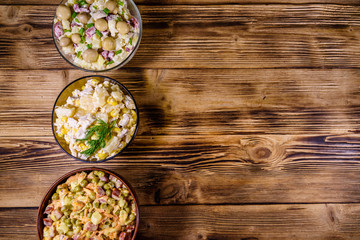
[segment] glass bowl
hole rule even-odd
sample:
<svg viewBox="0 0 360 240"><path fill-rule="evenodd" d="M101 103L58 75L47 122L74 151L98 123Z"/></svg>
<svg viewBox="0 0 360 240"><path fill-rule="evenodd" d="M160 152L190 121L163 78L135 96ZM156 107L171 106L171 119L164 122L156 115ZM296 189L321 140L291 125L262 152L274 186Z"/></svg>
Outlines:
<svg viewBox="0 0 360 240"><path fill-rule="evenodd" d="M135 209L136 217L136 225L133 231L131 236L131 240L134 240L138 231L140 215L138 199L136 194L132 186L120 175L112 171L105 169L93 167L86 168L82 168L68 172L53 183L47 191L41 202L37 215L37 231L38 239L43 239L43 232L44 226L43 219L46 217L44 212L53 194L56 192L57 186L65 182L69 177L82 172L90 173L92 171L101 171L106 174L111 175L121 182L129 191L129 193L132 197L135 205L136 211Z"/></svg>
<svg viewBox="0 0 360 240"><path fill-rule="evenodd" d="M56 12L53 19L52 30L52 35L55 46L60 55L71 65L76 68L84 71L91 72L104 72L120 68L127 64L133 57L139 47L141 41L142 35L142 21L140 13L136 5L133 0L123 0L127 2L128 6L127 6L132 16L133 16L137 19L139 26L139 31L138 40L136 44L133 49L132 49L130 54L119 63L113 67L99 70L86 69L75 64L71 54L67 54L61 49L63 48L59 45L59 41L55 36L55 30L54 32L55 25L54 21L56 17ZM62 0L60 4L64 4L68 0Z"/></svg>
<svg viewBox="0 0 360 240"><path fill-rule="evenodd" d="M52 113L52 117L51 122L53 135L57 143L65 153L74 158L83 162L99 163L107 161L115 157L124 151L128 147L135 137L138 129L139 123L139 112L134 98L128 89L123 85L117 81L111 78L103 76L97 75L89 76L82 77L74 81L69 84L61 91L56 100L53 107ZM102 160L87 160L79 158L73 155L70 150L68 145L63 137L58 136L56 133L56 129L55 122L57 118L55 111L55 107L63 105L66 103L68 97L72 95L72 92L76 89L81 89L89 79L96 79L101 83L106 80L113 84L117 84L120 88L120 89L124 94L129 96L132 100L135 106L136 118L136 123L135 130L129 142L117 153Z"/></svg>

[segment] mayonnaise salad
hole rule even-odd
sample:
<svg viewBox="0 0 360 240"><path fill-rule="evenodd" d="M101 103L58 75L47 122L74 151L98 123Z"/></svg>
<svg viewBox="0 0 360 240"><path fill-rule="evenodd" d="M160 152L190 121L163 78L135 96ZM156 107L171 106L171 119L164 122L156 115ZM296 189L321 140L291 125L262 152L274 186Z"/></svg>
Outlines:
<svg viewBox="0 0 360 240"><path fill-rule="evenodd" d="M65 55L70 55L74 64L82 68L90 70L103 70L115 67L128 57L134 49L139 39L139 34L140 28L138 20L131 14L128 8L128 4L126 0L69 0L58 6L54 20L54 36L56 41Z"/></svg>
<svg viewBox="0 0 360 240"><path fill-rule="evenodd" d="M67 99L65 104L55 107L54 112L55 112L54 131L57 138L65 140L72 156L85 160L94 161L100 161L115 155L123 149L131 140L137 128L137 117L136 106L131 96L126 94L120 89L119 85L106 80L102 81L97 78L90 78L81 89L75 89Z"/></svg>
<svg viewBox="0 0 360 240"><path fill-rule="evenodd" d="M105 240L128 240L132 238L136 226L137 210L135 202L129 190L122 181L115 176L107 174L102 171L91 171L78 173L68 178L65 183L58 185L49 202L46 206L44 214L48 215L43 218L43 236L42 240Z"/></svg>

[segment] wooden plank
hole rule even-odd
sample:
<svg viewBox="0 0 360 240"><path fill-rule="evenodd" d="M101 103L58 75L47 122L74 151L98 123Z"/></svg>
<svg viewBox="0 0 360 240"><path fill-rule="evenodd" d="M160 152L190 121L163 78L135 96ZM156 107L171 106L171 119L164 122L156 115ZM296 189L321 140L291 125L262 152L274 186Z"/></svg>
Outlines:
<svg viewBox="0 0 360 240"><path fill-rule="evenodd" d="M238 206L234 205L226 206L144 206L140 208L141 216L138 239L229 239L246 239L250 240L263 239L317 239L321 240L340 239L359 239L360 235L358 228L360 221L360 204L326 204L292 205L260 205ZM6 240L10 239L17 240L31 240L36 239L36 209L0 209L0 240Z"/></svg>
<svg viewBox="0 0 360 240"><path fill-rule="evenodd" d="M139 196L140 203L144 205L171 204L228 204L251 203L283 203L360 202L360 171L358 167L360 160L360 135L307 136L246 136L242 135L202 136L161 136L137 137L129 149L120 156L100 165L124 176L134 187ZM0 138L2 144L1 149L2 161L0 173L0 182L9 183L0 185L0 207L36 207L50 185L58 178L67 172L81 167L92 166L72 159L62 152L51 137L26 138L25 137Z"/></svg>
<svg viewBox="0 0 360 240"><path fill-rule="evenodd" d="M314 4L298 5L270 5L180 5L175 8L171 6L140 6L144 24L142 43L134 58L126 67L165 68L319 68L360 68L360 41L359 37L360 7L348 5L318 5ZM0 11L4 13L0 17L0 23L3 27L0 37L0 69L54 69L73 68L58 55L52 41L51 32L51 24L56 6L0 6Z"/></svg>
<svg viewBox="0 0 360 240"><path fill-rule="evenodd" d="M134 2L138 5L179 5L183 4L190 5L199 5L210 4L214 5L235 4L242 4L240 5L247 4L311 4L315 3L324 4L329 4L352 5L358 5L358 0L135 0ZM61 2L58 0L19 0L15 2L12 0L2 0L0 5L57 5Z"/></svg>
<svg viewBox="0 0 360 240"><path fill-rule="evenodd" d="M134 95L140 110L140 125L138 135L175 135L202 134L211 135L236 134L344 134L359 131L360 105L360 71L354 70L274 69L248 69L244 70L238 69L231 70L223 69L124 69L120 71L114 71L106 75L114 78L125 84ZM0 71L0 136L52 136L50 118L53 104L59 92L70 82L87 74L77 70L65 71L40 71L33 71Z"/></svg>

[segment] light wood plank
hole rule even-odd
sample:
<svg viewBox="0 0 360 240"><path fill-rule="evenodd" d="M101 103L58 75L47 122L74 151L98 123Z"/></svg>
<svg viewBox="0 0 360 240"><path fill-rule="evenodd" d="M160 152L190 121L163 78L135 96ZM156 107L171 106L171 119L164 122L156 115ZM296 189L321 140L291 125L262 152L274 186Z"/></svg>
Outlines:
<svg viewBox="0 0 360 240"><path fill-rule="evenodd" d="M196 5L192 6L180 5L175 8L171 6L140 6L144 24L144 31L141 45L133 60L126 67L167 68L298 68L360 68L360 47L359 30L360 18L359 13L360 7L348 5L294 5L270 4L268 5ZM53 69L72 68L58 54L52 41L51 32L51 24L56 6L0 6L0 11L4 13L0 17L0 23L3 27L0 37L0 45L1 49L0 64L0 69Z"/></svg>
<svg viewBox="0 0 360 240"><path fill-rule="evenodd" d="M360 171L358 167L360 162L360 135L356 135L308 136L262 136L226 135L209 137L205 136L161 136L137 137L128 150L114 159L99 165L119 173L129 180L136 190L143 205L170 204L227 204L250 203L281 203L360 202ZM58 178L70 170L95 164L85 164L72 159L62 152L51 137L33 138L13 137L15 138L1 138L2 163L0 173L0 182L5 183L0 185L0 207L36 207L50 185Z"/></svg>
<svg viewBox="0 0 360 240"><path fill-rule="evenodd" d="M105 74L122 82L133 93L140 110L140 120L139 135L173 135L204 134L208 135L235 134L346 134L359 131L360 104L360 72L356 70L341 70L267 69L235 69L230 71L226 69L125 69ZM86 74L78 70L64 71L40 71L33 71L0 71L0 136L51 136L51 113L54 102L58 94L66 84Z"/></svg>
<svg viewBox="0 0 360 240"><path fill-rule="evenodd" d="M137 239L217 239L245 239L249 240L264 239L317 239L322 240L339 239L344 240L359 239L360 235L358 228L360 221L360 204L314 204L306 205L283 205L217 206L144 206L140 208L141 215L140 226ZM36 239L36 209L0 209L0 224L2 228L0 235L0 240L21 240L25 239L30 240Z"/></svg>

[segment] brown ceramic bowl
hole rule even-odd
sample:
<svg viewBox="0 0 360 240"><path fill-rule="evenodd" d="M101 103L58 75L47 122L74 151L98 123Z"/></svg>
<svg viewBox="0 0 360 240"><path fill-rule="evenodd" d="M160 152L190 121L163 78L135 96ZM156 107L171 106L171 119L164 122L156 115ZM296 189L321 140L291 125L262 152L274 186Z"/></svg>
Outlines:
<svg viewBox="0 0 360 240"><path fill-rule="evenodd" d="M70 176L74 175L79 172L85 172L98 171L102 171L110 175L112 175L121 180L126 187L128 188L129 192L133 198L136 208L136 225L132 235L131 240L135 239L138 230L139 222L139 206L137 197L133 188L123 177L116 173L112 171L106 169L94 167L90 167L86 168L82 168L68 172L53 183L46 193L41 202L37 215L37 231L38 239L41 240L43 239L43 230L44 228L43 219L45 216L44 211L52 196L56 191L57 186L65 182Z"/></svg>

